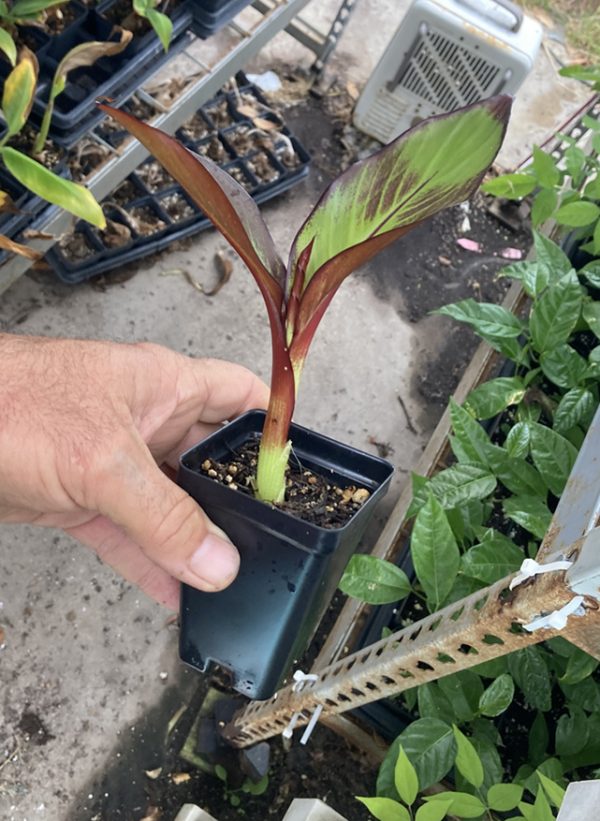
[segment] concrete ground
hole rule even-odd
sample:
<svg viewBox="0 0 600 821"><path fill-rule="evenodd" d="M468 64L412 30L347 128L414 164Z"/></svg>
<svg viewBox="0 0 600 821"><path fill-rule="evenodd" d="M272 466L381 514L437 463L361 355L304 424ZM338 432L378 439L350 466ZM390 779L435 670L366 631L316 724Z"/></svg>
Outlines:
<svg viewBox="0 0 600 821"><path fill-rule="evenodd" d="M128 740L133 750L149 713L158 708L175 712L194 686L195 676L182 670L176 656L176 631L164 611L103 567L93 555L59 532L20 526L0 527L0 817L9 821L91 819L85 808L95 803L98 777L114 760L114 750ZM210 284L215 252L226 247L216 235L203 234L185 249L165 254L127 281L100 291L86 285L72 288L24 277L0 298L0 330L22 333L155 341L185 353L221 357L243 363L268 379L269 343L262 302L246 270L236 261L231 281L212 299L199 294L175 269L187 268ZM362 277L345 283L318 334L305 374L296 420L362 448L368 448L368 435L393 446L398 475L393 497L416 462L430 430L423 426L410 431L395 396L402 395L413 420L420 420L424 401L410 392L416 364L424 356L436 356L445 341L428 320L410 325L392 306L377 297ZM551 56L561 45L549 38L519 97L501 164L508 168L526 157L533 141L540 141L585 100L588 89L556 78ZM362 87L409 4L405 0L361 0L331 62L330 71ZM308 185L263 210L280 248L285 249L310 206L313 188ZM254 68L311 63L312 56L283 33L253 63ZM337 0L321 0L308 6L304 17L317 23L330 19ZM144 750L146 767L153 766L153 749Z"/></svg>

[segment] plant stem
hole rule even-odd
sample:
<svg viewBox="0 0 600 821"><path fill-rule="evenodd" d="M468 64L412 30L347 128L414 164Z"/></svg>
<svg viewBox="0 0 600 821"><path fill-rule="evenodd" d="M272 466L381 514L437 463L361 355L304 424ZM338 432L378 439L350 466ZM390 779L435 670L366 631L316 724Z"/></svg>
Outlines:
<svg viewBox="0 0 600 821"><path fill-rule="evenodd" d="M54 98L51 90L50 98L46 107L40 129L36 137L33 148L33 154L39 154L43 150L49 131L54 105Z"/></svg>
<svg viewBox="0 0 600 821"><path fill-rule="evenodd" d="M265 421L259 452L256 477L257 485L256 496L264 501L274 503L282 503L285 496L285 473L288 463L291 443L288 439L289 425L292 417L277 396L272 396Z"/></svg>
<svg viewBox="0 0 600 821"><path fill-rule="evenodd" d="M273 345L273 358L270 401L263 429L259 451L256 481L256 496L265 502L280 503L285 499L285 476L291 445L288 439L290 425L295 405L295 387L294 371L291 364L287 347Z"/></svg>

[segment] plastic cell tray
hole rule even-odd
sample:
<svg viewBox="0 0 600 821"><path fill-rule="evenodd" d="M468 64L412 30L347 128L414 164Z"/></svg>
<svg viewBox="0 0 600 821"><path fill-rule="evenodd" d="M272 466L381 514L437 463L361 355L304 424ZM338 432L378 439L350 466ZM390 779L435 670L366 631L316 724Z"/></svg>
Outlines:
<svg viewBox="0 0 600 821"><path fill-rule="evenodd" d="M186 32L193 17L187 3L183 2L173 10L173 36L169 51L165 52L156 34L151 30L140 36L135 35L125 50L116 55L100 58L91 66L86 66L70 71L65 89L56 99L49 135L57 144L70 147L84 134L102 120L105 115L94 107L97 98L108 97L117 106L134 93L136 89L168 59L188 43ZM62 58L73 48L86 42L95 41L118 40L117 36L112 32L114 23L109 18L111 9L119 0L108 0L95 8L85 9L62 33L51 37L28 27L40 66L38 86L32 109L31 119L36 125L40 124L46 108L53 76ZM0 76L7 76L10 66L3 60L0 69ZM78 2L69 5L79 8Z"/></svg>
<svg viewBox="0 0 600 821"><path fill-rule="evenodd" d="M210 221L188 196L153 159L149 158L105 199L104 208L108 218L125 225L131 233L130 240L118 247L114 247L114 230L111 236L81 221L76 226L68 247L56 245L47 253L46 259L61 280L73 284L166 248L172 243L193 235L211 226ZM284 141L274 142L276 150L263 146L252 146L245 152L236 147L236 132L241 129L254 130L252 121L237 111L237 95L220 92L217 96L200 108L198 112L176 132L176 136L189 148L214 160L240 182L258 203L264 202L292 187L307 175L310 158L305 149L283 124L278 127ZM262 117L272 116L265 110L266 100L255 87L247 83L245 76L238 74L239 92L247 103L252 96ZM148 209L157 219L156 230L147 236L135 226L141 209ZM109 143L117 147L127 135L123 132L107 130L103 135ZM220 128L210 114L219 111L227 111L231 123ZM295 160L293 167L285 166L279 146L286 150L291 144ZM273 179L265 182L255 175L257 161L261 167L272 171Z"/></svg>
<svg viewBox="0 0 600 821"><path fill-rule="evenodd" d="M219 30L248 5L253 1L251 0L190 0L190 4L193 15L192 30L199 38L207 38Z"/></svg>

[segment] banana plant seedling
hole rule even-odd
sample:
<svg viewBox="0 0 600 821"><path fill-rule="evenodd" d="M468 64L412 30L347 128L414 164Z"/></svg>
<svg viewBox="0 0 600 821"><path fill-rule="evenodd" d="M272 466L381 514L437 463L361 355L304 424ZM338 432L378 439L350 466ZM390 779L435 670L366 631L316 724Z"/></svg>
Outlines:
<svg viewBox="0 0 600 821"><path fill-rule="evenodd" d="M287 267L282 261L254 200L222 168L185 148L179 141L123 112L104 105L100 106L140 141L189 194L241 257L254 277L264 299L270 324L272 347L271 397L261 439L256 478L256 495L266 502L279 503L285 498L285 474L291 446L288 437L297 391L306 356L317 328L336 291L349 274L410 229L441 210L465 200L474 193L501 146L510 113L511 97L499 95L446 115L426 119L371 156L352 165L327 188L293 240Z"/></svg>
<svg viewBox="0 0 600 821"><path fill-rule="evenodd" d="M59 176L29 156L7 144L10 139L20 133L28 119L35 93L38 75L38 63L34 53L25 47L20 52L18 62L5 81L2 94L1 109L7 129L0 143L0 157L7 170L26 188L51 203L62 207L71 213L101 228L105 227L105 219L101 208L91 193L83 186ZM40 254L29 247L16 243L4 236L0 236L0 248L33 259L39 258ZM7 193L0 190L0 211L11 210L13 206Z"/></svg>

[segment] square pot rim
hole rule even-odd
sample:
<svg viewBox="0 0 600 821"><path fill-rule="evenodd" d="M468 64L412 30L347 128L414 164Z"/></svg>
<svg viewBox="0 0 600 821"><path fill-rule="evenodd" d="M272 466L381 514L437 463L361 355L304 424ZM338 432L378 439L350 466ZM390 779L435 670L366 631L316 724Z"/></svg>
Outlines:
<svg viewBox="0 0 600 821"><path fill-rule="evenodd" d="M262 500L239 491L234 491L234 499L242 500L244 506L268 511L267 515L273 519L268 528L276 531L283 530L287 522L299 523L313 533L330 534L342 534L353 525L357 515L384 495L395 471L394 465L386 459L366 452L302 425L292 422L290 430L290 438L294 431L316 436L320 439L349 451L354 451L387 471L387 475L380 481L373 481L377 486L372 490L362 506L341 526L328 528L303 519ZM266 417L266 411L257 408L246 411L233 419L185 451L179 458L179 470L193 471L201 479L230 493L230 488L198 472L184 461L199 447L219 438L228 427L251 417Z"/></svg>

